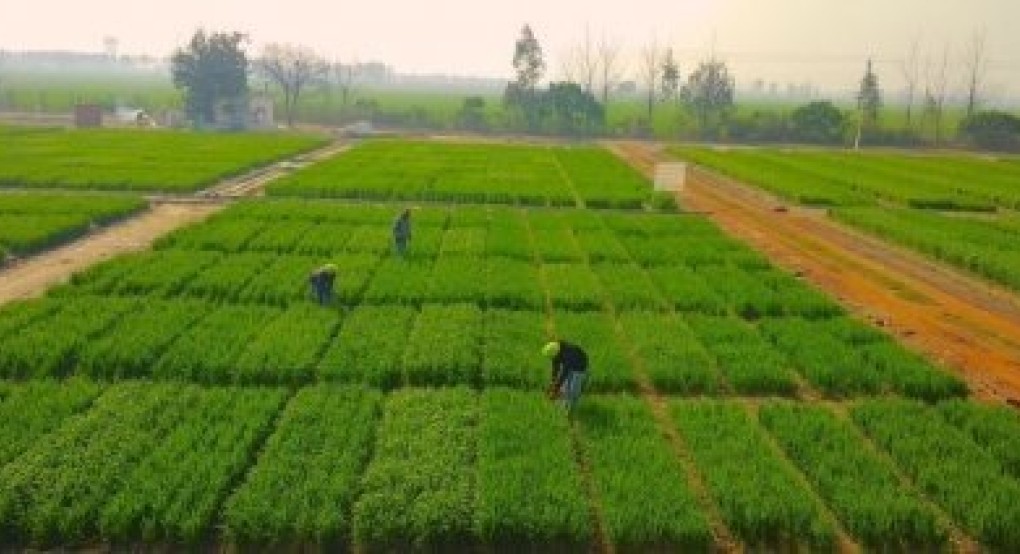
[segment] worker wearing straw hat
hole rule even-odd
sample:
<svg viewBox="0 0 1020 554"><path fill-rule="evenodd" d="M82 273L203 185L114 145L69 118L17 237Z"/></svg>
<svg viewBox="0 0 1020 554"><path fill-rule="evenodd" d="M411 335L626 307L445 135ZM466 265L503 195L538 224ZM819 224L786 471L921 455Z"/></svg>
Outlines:
<svg viewBox="0 0 1020 554"><path fill-rule="evenodd" d="M542 349L542 355L551 360L552 368L551 382L547 390L549 397L553 399L560 399L569 415L580 398L587 374L588 357L585 351L580 347L564 340L557 340L546 343Z"/></svg>
<svg viewBox="0 0 1020 554"><path fill-rule="evenodd" d="M338 270L335 264L327 263L314 270L309 277L309 283L316 298L320 305L324 306L328 304L332 301L334 284Z"/></svg>

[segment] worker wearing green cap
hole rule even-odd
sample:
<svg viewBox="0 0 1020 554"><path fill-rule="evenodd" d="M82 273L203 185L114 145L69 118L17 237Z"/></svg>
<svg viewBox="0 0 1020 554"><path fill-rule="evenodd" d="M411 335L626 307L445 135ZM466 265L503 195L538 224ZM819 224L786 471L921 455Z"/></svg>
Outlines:
<svg viewBox="0 0 1020 554"><path fill-rule="evenodd" d="M314 270L309 277L309 282L312 288L312 291L320 305L324 306L328 304L332 301L334 282L337 274L337 267L331 263L327 263Z"/></svg>
<svg viewBox="0 0 1020 554"><path fill-rule="evenodd" d="M401 258L405 257L408 244L411 239L411 213L410 209L403 209L394 222L392 229L394 244L396 252Z"/></svg>
<svg viewBox="0 0 1020 554"><path fill-rule="evenodd" d="M567 410L568 414L571 413L581 394L587 374L588 358L586 353L581 347L563 340L558 340L547 343L542 349L542 355L551 360L552 368L552 379L548 389L549 398L560 398Z"/></svg>

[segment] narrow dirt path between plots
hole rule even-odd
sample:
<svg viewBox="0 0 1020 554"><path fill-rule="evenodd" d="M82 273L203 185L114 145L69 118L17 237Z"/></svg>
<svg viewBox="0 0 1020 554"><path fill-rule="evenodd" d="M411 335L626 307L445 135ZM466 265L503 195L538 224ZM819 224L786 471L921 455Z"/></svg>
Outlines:
<svg viewBox="0 0 1020 554"><path fill-rule="evenodd" d="M220 200L260 195L269 182L304 164L319 161L342 152L351 146L346 143L334 142L320 148L223 181L193 196L169 195L154 195L150 197L152 208L135 216L52 250L30 257L11 266L0 269L0 305L14 300L38 296L55 284L66 282L72 274L119 254L147 249L158 238L180 227L203 220L224 207Z"/></svg>
<svg viewBox="0 0 1020 554"><path fill-rule="evenodd" d="M40 295L51 286L64 282L74 273L119 254L146 249L159 237L177 228L203 219L222 208L220 204L183 204L158 204L136 216L59 247L24 260L0 271L0 304Z"/></svg>
<svg viewBox="0 0 1020 554"><path fill-rule="evenodd" d="M350 143L334 142L323 147L267 166L244 174L234 178L229 178L199 193L198 196L209 198L233 198L245 196L257 196L264 194L264 188L268 183L285 175L291 171L304 165L320 161L338 154L350 148Z"/></svg>
<svg viewBox="0 0 1020 554"><path fill-rule="evenodd" d="M686 208L704 213L723 228L769 256L776 263L800 275L839 300L848 310L893 333L909 346L956 369L979 397L1006 401L1020 407L1020 300L1015 294L925 258L917 254L840 225L817 211L790 207L770 195L707 171L695 169L690 171L680 199ZM634 143L611 143L607 147L647 175L651 176L656 162L670 159L652 144Z"/></svg>

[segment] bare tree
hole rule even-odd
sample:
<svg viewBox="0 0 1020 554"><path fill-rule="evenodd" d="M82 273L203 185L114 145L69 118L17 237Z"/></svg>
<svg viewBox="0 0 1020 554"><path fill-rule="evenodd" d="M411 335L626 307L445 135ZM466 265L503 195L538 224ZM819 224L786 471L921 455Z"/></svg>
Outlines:
<svg viewBox="0 0 1020 554"><path fill-rule="evenodd" d="M651 42L642 48L640 55L639 77L643 85L647 91L647 108L648 124L651 125L658 88L658 82L660 75L660 51L657 40L653 38Z"/></svg>
<svg viewBox="0 0 1020 554"><path fill-rule="evenodd" d="M912 127L912 110L917 90L920 69L919 64L919 47L920 43L919 38L915 37L912 42L906 58L902 61L900 69L906 84L906 127L909 131Z"/></svg>
<svg viewBox="0 0 1020 554"><path fill-rule="evenodd" d="M591 38L590 29L586 24L584 39L579 49L579 58L581 71L582 83L586 92L590 93L594 93L595 80L599 67L599 60L595 46Z"/></svg>
<svg viewBox="0 0 1020 554"><path fill-rule="evenodd" d="M973 34L969 43L964 62L967 72L967 116L972 116L980 100L985 73L987 68L986 49L986 36L982 29Z"/></svg>
<svg viewBox="0 0 1020 554"><path fill-rule="evenodd" d="M580 54L578 48L575 46L569 48L560 60L560 69L561 79L566 82L578 83L583 73L580 60Z"/></svg>
<svg viewBox="0 0 1020 554"><path fill-rule="evenodd" d="M346 109L349 103L350 97L353 91L354 83L356 76L356 63L351 63L345 64L340 61L336 61L331 65L330 70L333 79L339 88L341 95L341 103L342 109Z"/></svg>
<svg viewBox="0 0 1020 554"><path fill-rule="evenodd" d="M934 142L937 147L941 142L942 123L948 78L948 67L950 52L949 44L946 44L943 49L942 57L939 62L933 64L930 58L926 64L926 75L925 108L926 114L932 116L934 129Z"/></svg>
<svg viewBox="0 0 1020 554"><path fill-rule="evenodd" d="M619 80L623 69L618 65L620 49L618 43L610 40L603 34L598 45L598 54L601 73L602 101L603 105L607 104L610 91Z"/></svg>
<svg viewBox="0 0 1020 554"><path fill-rule="evenodd" d="M296 105L303 90L310 84L328 74L329 66L322 58L313 51L306 47L284 44L270 44L265 47L262 57L257 61L257 67L272 81L282 89L284 96L284 106L288 126L293 126Z"/></svg>

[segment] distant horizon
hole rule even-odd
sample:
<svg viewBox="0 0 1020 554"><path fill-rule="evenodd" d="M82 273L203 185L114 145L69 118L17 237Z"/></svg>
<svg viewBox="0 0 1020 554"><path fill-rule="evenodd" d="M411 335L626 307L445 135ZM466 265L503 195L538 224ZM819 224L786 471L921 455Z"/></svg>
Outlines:
<svg viewBox="0 0 1020 554"><path fill-rule="evenodd" d="M397 80L391 83L369 82L363 85L370 89L385 89L440 93L446 91L453 93L469 92L496 95L501 94L501 86L509 81L509 77L493 77L474 75L405 72L380 60L365 60L361 63L380 63L390 68ZM777 89L775 94L753 90L753 81L742 80L738 74L736 83L738 96L757 101L774 102L779 104L800 103L812 100L829 100L839 105L854 101L852 97L856 92L855 84L842 90L817 87L812 95L806 95L801 92L790 92L789 87L806 83L775 82ZM75 78L100 77L101 73L88 74L83 68L47 67L33 67L31 71L45 76L62 75ZM98 61L102 61L103 52L64 50L0 50L0 54L31 54L96 56ZM990 109L1000 108L1015 110L1020 107L1020 93L1012 96L1002 96L984 104ZM898 106L907 104L901 90L886 90L883 84L883 98L886 104ZM947 99L947 106L959 106L965 99L962 91L950 90ZM149 57L163 64L169 63L169 57L160 58L144 55L121 54L120 59L138 60ZM135 66L131 71L141 75L147 73L151 76L159 75ZM644 91L639 88L639 92L628 95L643 100ZM3 67L0 63L0 83L3 76ZM164 76L169 84L169 73ZM451 83L441 83L446 79Z"/></svg>
<svg viewBox="0 0 1020 554"><path fill-rule="evenodd" d="M985 37L984 95L989 102L1020 97L1020 34L1012 28L1020 18L1020 2L1009 0L978 0L965 5L954 0L859 0L855 2L784 0L687 0L675 1L635 0L626 4L591 5L568 1L553 4L531 0L486 5L484 11L463 0L434 0L427 4L375 3L341 11L331 3L312 0L292 0L285 5L251 5L240 0L176 0L173 9L163 10L125 0L97 0L81 5L41 0L21 6L0 18L0 50L105 53L107 36L118 54L164 58L188 41L195 29L238 31L250 35L249 54L256 57L265 44L273 42L305 45L331 61L381 61L404 74L511 79L513 46L523 24L530 22L544 51L547 67L545 81L562 79L572 53L584 42L586 31L593 44L605 37L619 48L630 79L636 73L640 51L654 40L661 46L672 46L684 78L699 62L713 55L727 63L739 84L746 85L759 79L780 85L811 83L827 93L853 91L863 74L866 60L872 58L886 96L894 96L905 88L901 65L916 40L922 90L925 62L938 63L945 47L949 47L949 90L955 93L965 85L963 56L976 32Z"/></svg>

